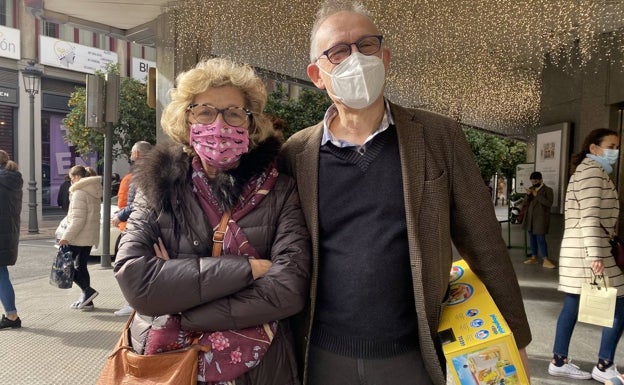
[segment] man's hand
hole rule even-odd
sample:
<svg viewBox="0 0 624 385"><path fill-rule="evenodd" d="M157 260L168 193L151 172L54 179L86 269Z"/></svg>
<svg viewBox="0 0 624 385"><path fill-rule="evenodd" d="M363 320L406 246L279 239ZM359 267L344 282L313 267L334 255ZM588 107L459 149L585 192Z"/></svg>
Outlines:
<svg viewBox="0 0 624 385"><path fill-rule="evenodd" d="M256 259L250 258L249 261L252 271L253 279L255 280L265 275L268 271L272 265L272 261L261 259Z"/></svg>
<svg viewBox="0 0 624 385"><path fill-rule="evenodd" d="M111 224L115 226L120 226L118 225L122 222L121 221L116 215L111 218Z"/></svg>

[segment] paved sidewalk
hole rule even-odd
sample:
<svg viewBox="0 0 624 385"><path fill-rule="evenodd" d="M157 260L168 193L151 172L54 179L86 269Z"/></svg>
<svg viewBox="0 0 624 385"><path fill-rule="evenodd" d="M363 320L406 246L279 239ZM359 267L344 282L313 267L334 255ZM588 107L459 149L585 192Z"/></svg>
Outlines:
<svg viewBox="0 0 624 385"><path fill-rule="evenodd" d="M25 385L94 385L107 356L118 339L127 318L114 316L113 312L125 305L125 301L113 276L113 270L100 268L99 258L92 258L89 268L92 285L101 294L94 300L95 309L91 312L70 309L69 305L77 300L81 290L75 285L70 289L59 289L50 285L47 277L14 284L22 328L0 330L0 344L3 352L0 356L0 384ZM39 239L54 239L54 233L61 217L39 221L39 234L28 234L27 222L22 221L20 240L25 241Z"/></svg>
<svg viewBox="0 0 624 385"><path fill-rule="evenodd" d="M100 294L94 301L96 307L94 311L88 312L70 309L69 305L80 295L80 290L75 286L71 289L64 290L55 288L48 283L48 279L38 279L15 285L16 294L19 299L19 313L24 327L15 330L9 329L0 330L0 340L4 353L0 355L0 384L27 385L59 385L94 384L108 354L116 342L127 318L114 316L113 312L125 304L111 269L102 269L97 265L89 265L92 285Z"/></svg>
<svg viewBox="0 0 624 385"><path fill-rule="evenodd" d="M0 384L27 385L93 385L108 355L118 338L126 320L125 317L116 317L112 313L125 304L111 269L101 269L98 259L94 259L89 267L93 287L101 293L95 300L96 309L91 312L73 310L68 307L80 294L78 287L66 290L57 289L49 285L47 277L14 284L19 303L19 312L23 322L23 328L0 330L0 344L3 352L0 356ZM533 342L528 347L532 376L532 384L545 385L599 384L592 380L574 380L549 376L546 371L551 354L557 317L562 306L563 294L556 290L558 277L557 270L544 269L539 265L524 265L525 251L523 246L524 234L519 225L511 225L511 255L522 290L533 335ZM570 348L570 354L575 363L590 371L595 364L600 337L600 327L578 323ZM52 239L58 220L40 222L40 234L23 235L23 239ZM547 237L551 257L556 262L561 235L554 232ZM615 362L624 368L624 348L619 346ZM507 223L503 222L501 226L502 235L507 240ZM553 218L552 225L556 228L560 226L561 218ZM496 210L502 215L503 207Z"/></svg>
<svg viewBox="0 0 624 385"><path fill-rule="evenodd" d="M20 240L43 239L52 239L55 237L55 233L56 229L61 221L63 217L62 216L58 217L54 217L48 218L38 221L38 233L28 233L28 220L22 220L21 223L20 236Z"/></svg>

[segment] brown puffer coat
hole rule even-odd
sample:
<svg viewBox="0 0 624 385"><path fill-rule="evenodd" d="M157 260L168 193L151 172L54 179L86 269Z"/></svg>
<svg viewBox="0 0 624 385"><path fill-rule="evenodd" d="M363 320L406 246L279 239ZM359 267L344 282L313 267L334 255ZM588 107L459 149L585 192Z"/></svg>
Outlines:
<svg viewBox="0 0 624 385"><path fill-rule="evenodd" d="M134 171L134 180L138 189L135 207L120 243L114 273L125 297L141 316L136 316L131 332L135 349L141 351L152 316L181 313L183 329L194 331L209 331L244 328L280 319L277 333L261 364L236 380L236 384L281 385L299 384L297 369L288 318L302 309L308 294L311 246L294 181L286 175L279 175L275 187L254 209L237 222L262 258L272 259L273 264L266 276L254 281L247 257L228 254L218 258L211 257L213 232L192 190L191 160L177 144L167 143L154 148ZM213 188L221 205L227 208L237 202L241 190L247 180L265 169L276 156L280 145L277 139L269 138L243 157L237 170L219 175ZM155 258L152 246L158 238L162 239L172 260L165 261Z"/></svg>

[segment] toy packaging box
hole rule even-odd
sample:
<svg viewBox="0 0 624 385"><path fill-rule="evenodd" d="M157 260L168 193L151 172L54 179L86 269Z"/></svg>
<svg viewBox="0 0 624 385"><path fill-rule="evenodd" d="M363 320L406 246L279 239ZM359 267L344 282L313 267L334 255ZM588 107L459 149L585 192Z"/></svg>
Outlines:
<svg viewBox="0 0 624 385"><path fill-rule="evenodd" d="M447 362L448 374L452 378L455 385L524 385L529 383L511 331L484 285L469 268L466 262L462 260L454 263L451 271L450 292L448 300L443 306L441 320L438 333Z"/></svg>

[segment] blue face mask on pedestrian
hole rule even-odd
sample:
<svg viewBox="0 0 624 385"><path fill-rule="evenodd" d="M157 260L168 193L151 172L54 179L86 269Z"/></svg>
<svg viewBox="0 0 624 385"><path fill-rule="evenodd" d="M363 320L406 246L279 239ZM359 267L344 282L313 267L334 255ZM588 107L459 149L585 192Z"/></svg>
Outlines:
<svg viewBox="0 0 624 385"><path fill-rule="evenodd" d="M613 171L612 165L618 161L619 157L619 149L603 149L603 155L601 156L593 154L587 154L587 158L588 157L595 160L600 163L604 170L609 174Z"/></svg>
<svg viewBox="0 0 624 385"><path fill-rule="evenodd" d="M601 158L605 160L609 165L613 165L618 161L619 157L619 150L617 149L603 149L603 154Z"/></svg>

